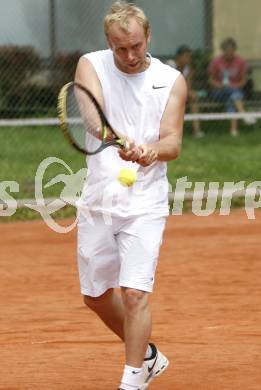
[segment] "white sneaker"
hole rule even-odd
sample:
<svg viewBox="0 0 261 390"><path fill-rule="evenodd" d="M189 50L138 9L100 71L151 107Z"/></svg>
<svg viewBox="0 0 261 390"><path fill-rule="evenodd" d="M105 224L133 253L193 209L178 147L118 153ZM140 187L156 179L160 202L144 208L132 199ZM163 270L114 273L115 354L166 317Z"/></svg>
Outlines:
<svg viewBox="0 0 261 390"><path fill-rule="evenodd" d="M144 359L143 367L144 369L145 380L143 385L139 387L139 390L143 390L147 389L150 383L153 379L161 374L165 371L169 364L169 362L167 358L158 350L154 344L150 343L150 346L152 350L152 358L148 359Z"/></svg>
<svg viewBox="0 0 261 390"><path fill-rule="evenodd" d="M245 124L249 125L253 125L257 122L256 118L252 117L244 117L243 119Z"/></svg>

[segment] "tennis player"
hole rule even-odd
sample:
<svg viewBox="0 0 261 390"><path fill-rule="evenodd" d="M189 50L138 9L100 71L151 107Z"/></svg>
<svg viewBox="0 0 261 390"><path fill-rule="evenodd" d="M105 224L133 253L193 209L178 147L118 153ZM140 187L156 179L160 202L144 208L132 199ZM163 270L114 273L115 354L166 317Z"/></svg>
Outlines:
<svg viewBox="0 0 261 390"><path fill-rule="evenodd" d="M78 237L78 261L81 290L86 305L94 311L107 326L125 342L126 362L118 390L145 390L151 381L165 370L169 363L167 359L150 340L152 327L149 297L153 289L155 272L166 218L169 213L168 204L168 183L166 175L166 162L177 158L180 153L182 138L184 113L187 94L186 82L180 72L152 57L147 51L151 36L149 21L142 10L133 4L119 1L113 4L104 21L104 27L109 49L88 53L80 58L76 72L75 80L90 90L100 103L111 125L127 138L131 143L130 151L125 151L111 147L88 159L88 173L85 187L79 204ZM130 168L136 171L138 179L132 187L124 187L117 180L117 175L121 168Z"/></svg>

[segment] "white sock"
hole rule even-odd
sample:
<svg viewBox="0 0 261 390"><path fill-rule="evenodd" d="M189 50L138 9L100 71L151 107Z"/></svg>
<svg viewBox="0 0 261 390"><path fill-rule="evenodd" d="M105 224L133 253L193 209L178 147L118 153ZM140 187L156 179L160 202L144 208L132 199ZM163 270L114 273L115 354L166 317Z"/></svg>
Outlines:
<svg viewBox="0 0 261 390"><path fill-rule="evenodd" d="M138 368L125 365L120 387L121 387L125 390L135 390L141 385L144 383L143 367Z"/></svg>
<svg viewBox="0 0 261 390"><path fill-rule="evenodd" d="M150 345L148 345L145 356L146 359L150 359L152 356L152 350Z"/></svg>

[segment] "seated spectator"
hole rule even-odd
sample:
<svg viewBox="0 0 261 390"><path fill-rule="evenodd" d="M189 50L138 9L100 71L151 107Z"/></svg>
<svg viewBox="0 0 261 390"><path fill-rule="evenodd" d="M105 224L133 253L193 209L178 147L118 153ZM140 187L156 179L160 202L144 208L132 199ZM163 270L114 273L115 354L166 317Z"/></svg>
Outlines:
<svg viewBox="0 0 261 390"><path fill-rule="evenodd" d="M237 44L233 38L226 38L221 45L222 54L212 60L209 66L209 82L212 89L210 96L216 101L225 103L226 105L227 112L245 112L244 103L243 105L244 94L243 89L247 80L247 65L244 59L236 54ZM232 136L238 135L238 125L236 119L232 119L231 122L230 132ZM246 124L255 124L255 119L246 117L244 120Z"/></svg>
<svg viewBox="0 0 261 390"><path fill-rule="evenodd" d="M179 70L183 75L187 82L188 90L188 101L190 106L191 112L196 114L199 112L198 105L198 97L196 91L192 87L193 78L192 57L192 51L187 45L182 45L177 49L175 56L175 60L168 60L167 64ZM201 138L204 134L200 128L200 124L199 120L192 121L192 125L193 135L197 138Z"/></svg>

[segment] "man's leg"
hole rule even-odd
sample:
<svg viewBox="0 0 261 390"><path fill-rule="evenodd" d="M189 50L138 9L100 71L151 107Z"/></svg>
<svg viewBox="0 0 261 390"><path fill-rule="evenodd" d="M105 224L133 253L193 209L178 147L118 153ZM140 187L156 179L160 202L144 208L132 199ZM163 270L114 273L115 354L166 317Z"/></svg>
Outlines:
<svg viewBox="0 0 261 390"><path fill-rule="evenodd" d="M229 97L227 101L227 112L232 113L238 111L242 112L243 108L243 104L241 100L241 98L242 94L239 94L238 91L231 88L228 88ZM238 120L234 118L231 121L230 132L231 136L237 136L238 134Z"/></svg>
<svg viewBox="0 0 261 390"><path fill-rule="evenodd" d="M231 88L227 87L223 87L225 88L217 89L213 90L210 95L212 99L216 102L221 103L226 105L226 108L227 112L235 112L234 102L231 98L231 94L232 94ZM230 133L230 134L234 136L238 134L237 125L237 120L233 119L231 120Z"/></svg>
<svg viewBox="0 0 261 390"><path fill-rule="evenodd" d="M199 112L198 99L196 92L192 90L190 90L189 93L189 97L190 107L191 113L196 114L200 113ZM199 120L193 120L192 123L193 136L197 138L201 138L204 134L201 130Z"/></svg>
<svg viewBox="0 0 261 390"><path fill-rule="evenodd" d="M145 389L147 379L151 371L145 370L146 366L144 360L145 352L151 367L157 359L157 348L154 355L152 349L148 344L151 333L151 315L148 303L150 294L153 289L154 279L162 237L165 225L166 218L148 215L131 219L124 224L116 238L117 240L121 262L121 268L119 278L119 283L121 288L125 313L124 332L125 336L126 356L126 363L124 369L120 387L125 390L131 390L139 388Z"/></svg>
<svg viewBox="0 0 261 390"><path fill-rule="evenodd" d="M84 303L96 313L101 319L109 329L110 329L124 341L124 308L121 296L113 289L108 289L105 293L98 297L84 296Z"/></svg>
<svg viewBox="0 0 261 390"><path fill-rule="evenodd" d="M230 99L232 108L231 111L232 112L236 111L235 110L241 113L247 112L245 110L245 109L243 101L244 97L244 96L243 92L239 89L234 89L231 93ZM255 124L256 123L256 119L252 117L244 117L243 120L246 124L251 125Z"/></svg>
<svg viewBox="0 0 261 390"><path fill-rule="evenodd" d="M235 107L238 112L245 112L245 110L244 105L242 100L238 99L237 98L234 102Z"/></svg>
<svg viewBox="0 0 261 390"><path fill-rule="evenodd" d="M144 356L152 356L153 360L150 361L152 366L158 355L151 355L152 349L148 344L151 331L151 316L148 304L148 293L133 289L126 288L122 288L122 296L118 295L114 289L110 289L100 296L96 298L88 296L84 296L84 301L86 305L94 311L109 328L125 342L126 354L126 363L122 378L122 389L134 389L144 385L148 375L147 371L144 372L143 366L144 360ZM160 370L162 365L160 360ZM153 376L153 371L150 372Z"/></svg>
<svg viewBox="0 0 261 390"><path fill-rule="evenodd" d="M151 332L151 315L148 304L148 293L133 289L126 288L122 288L122 297L116 293L115 289L109 289L102 295L96 298L88 296L84 296L84 303L97 314L109 329L110 329L124 341L126 345L126 364L136 367L141 367L148 345Z"/></svg>
<svg viewBox="0 0 261 390"><path fill-rule="evenodd" d="M134 289L128 288L122 288L122 292L123 302L125 309L124 334L125 336L126 360L126 364L133 367L141 367L143 363L144 358L148 345L151 334L151 314L148 302L149 297L149 293Z"/></svg>
<svg viewBox="0 0 261 390"><path fill-rule="evenodd" d="M230 90L229 105L230 110L228 111L233 112L237 111L242 113L246 111L245 110L243 102L243 93L238 89L232 89Z"/></svg>
<svg viewBox="0 0 261 390"><path fill-rule="evenodd" d="M238 127L237 123L238 123L237 119L233 119L235 118L231 119L231 121L230 132L231 136L237 136L238 134Z"/></svg>
<svg viewBox="0 0 261 390"><path fill-rule="evenodd" d="M154 344L150 344L148 345L151 334L152 323L151 322L151 314L149 304L149 293L139 290L131 288L126 288L122 287L122 293L125 310L125 319L124 326L126 357L126 363L121 381L120 390L146 389L152 380L164 372L169 363L168 359L158 350ZM146 353L146 359L144 359L145 351Z"/></svg>
<svg viewBox="0 0 261 390"><path fill-rule="evenodd" d="M242 99L236 99L234 104L237 110L237 111L242 113L245 112L245 108ZM244 117L243 120L247 125L254 125L256 122L257 121L256 118L252 117Z"/></svg>

